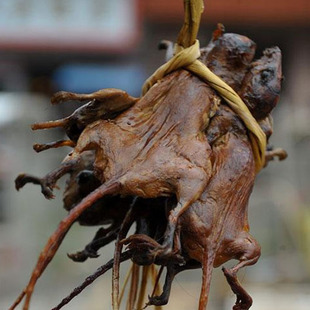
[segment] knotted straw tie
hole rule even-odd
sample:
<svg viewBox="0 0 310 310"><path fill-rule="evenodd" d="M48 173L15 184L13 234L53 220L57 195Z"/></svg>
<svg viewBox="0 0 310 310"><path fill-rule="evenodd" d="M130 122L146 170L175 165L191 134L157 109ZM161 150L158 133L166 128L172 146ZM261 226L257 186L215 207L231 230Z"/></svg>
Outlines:
<svg viewBox="0 0 310 310"><path fill-rule="evenodd" d="M266 140L266 136L248 108L237 93L226 83L216 75L201 62L198 59L200 55L199 41L195 39L195 43L187 48L184 48L180 45L176 44L174 49L175 53L173 57L167 62L158 68L145 82L142 89L142 95L145 95L146 93L155 83L166 75L174 71L182 68L187 70L200 78L211 86L226 101L228 105L241 119L243 121L249 132L249 137L251 142L256 168L256 172L258 172L263 168L265 160Z"/></svg>

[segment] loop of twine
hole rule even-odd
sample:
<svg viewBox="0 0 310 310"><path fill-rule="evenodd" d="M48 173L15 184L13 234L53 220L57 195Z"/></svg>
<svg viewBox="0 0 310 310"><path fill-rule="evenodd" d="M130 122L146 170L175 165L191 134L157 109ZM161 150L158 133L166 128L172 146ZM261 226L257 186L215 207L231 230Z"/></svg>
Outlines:
<svg viewBox="0 0 310 310"><path fill-rule="evenodd" d="M197 39L194 44L189 47L185 49L179 45L175 44L174 56L167 62L158 68L145 82L142 89L142 95L145 95L148 90L159 80L163 78L166 75L174 71L183 67L187 67L196 61L200 57L200 53L199 42Z"/></svg>
<svg viewBox="0 0 310 310"><path fill-rule="evenodd" d="M266 136L254 117L252 115L248 108L237 93L226 83L216 75L204 64L197 59L200 57L199 41L195 40L194 44L186 48L175 43L175 54L171 59L156 70L145 82L142 89L142 95L145 95L147 92L155 83L166 75L174 71L182 68L187 70L200 78L211 86L227 103L230 108L241 118L249 132L249 136L253 151L256 168L256 172L258 172L263 168L265 161L266 140Z"/></svg>

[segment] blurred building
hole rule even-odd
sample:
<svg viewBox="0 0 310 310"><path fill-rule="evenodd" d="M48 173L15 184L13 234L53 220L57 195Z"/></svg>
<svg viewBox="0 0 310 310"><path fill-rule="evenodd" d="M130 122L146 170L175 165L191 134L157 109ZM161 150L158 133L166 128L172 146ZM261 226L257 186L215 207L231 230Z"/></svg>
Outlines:
<svg viewBox="0 0 310 310"><path fill-rule="evenodd" d="M54 119L67 115L77 106L70 103L56 107L49 106L49 96L56 91L90 92L107 87L121 88L138 97L143 82L164 60L164 54L156 48L162 39L175 40L183 20L182 0L68 0L64 1L46 0L0 0L0 308L5 310L24 285L38 254L48 237L64 214L60 194L55 202L46 202L40 195L39 189L26 186L19 194L14 189L14 177L23 170L38 175L42 175L57 166L68 150L57 151L51 150L38 155L33 153L31 145L35 142L46 142L61 138L63 134L57 130L47 133L32 133L28 127L33 122ZM259 263L240 275L243 282L247 282L255 301L253 309L271 309L275 308L301 310L308 309L310 285L310 170L308 159L310 155L310 107L308 103L310 96L310 0L298 0L251 1L245 0L206 0L199 37L202 46L207 44L217 23L224 23L227 32L235 32L248 36L258 44L257 58L266 47L277 45L282 49L284 79L282 97L274 113L275 123L272 143L287 150L290 157L283 163L273 162L258 176L250 207L250 221L252 232L262 245L262 257ZM93 228L73 228L51 268L45 275L40 292L34 299L33 309L46 309L46 304L52 306L71 288L103 262L96 260L81 265L74 264L66 259L66 253L82 248L92 238ZM179 277L179 282L175 283L172 299L167 309L188 309L197 302L196 293L199 289L200 272L196 271ZM210 310L230 309L233 299L220 271L215 271ZM110 287L108 275L105 280L86 293L87 300L69 305L67 309L85 309L93 299L97 301L91 309L101 309L102 287ZM65 292L58 286L59 280L66 284ZM105 301L108 309L111 295L107 292ZM51 296L51 287L55 288L55 296ZM103 253L104 261L110 256Z"/></svg>

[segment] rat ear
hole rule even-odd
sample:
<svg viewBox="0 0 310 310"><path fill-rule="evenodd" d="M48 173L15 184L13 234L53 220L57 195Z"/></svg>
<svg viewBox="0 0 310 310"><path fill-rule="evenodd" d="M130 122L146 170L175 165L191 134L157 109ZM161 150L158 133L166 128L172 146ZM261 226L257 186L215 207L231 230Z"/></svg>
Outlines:
<svg viewBox="0 0 310 310"><path fill-rule="evenodd" d="M217 40L221 37L222 37L225 32L225 27L222 23L218 23L217 26L217 28L213 31L212 36L212 41L216 41Z"/></svg>

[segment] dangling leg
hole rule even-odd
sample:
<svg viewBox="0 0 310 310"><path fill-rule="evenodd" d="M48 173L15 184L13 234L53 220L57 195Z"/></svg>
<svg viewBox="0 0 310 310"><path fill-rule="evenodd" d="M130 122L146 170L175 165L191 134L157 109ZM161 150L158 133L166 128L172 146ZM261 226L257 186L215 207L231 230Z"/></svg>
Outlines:
<svg viewBox="0 0 310 310"><path fill-rule="evenodd" d="M233 306L233 310L247 310L252 306L252 302L253 302L251 297L245 290L240 283L237 278L236 272L231 269L222 268L224 274L227 280L227 281L236 297L237 297L235 305Z"/></svg>
<svg viewBox="0 0 310 310"><path fill-rule="evenodd" d="M134 104L138 99L130 96L124 91L118 89L110 88L102 89L90 94L80 94L69 92L61 91L54 94L51 99L51 104L57 104L72 100L77 101L88 101L95 100L101 103L104 103L107 108L115 106L120 107L124 109Z"/></svg>
<svg viewBox="0 0 310 310"><path fill-rule="evenodd" d="M176 243L174 247L175 232L177 227L179 217L190 207L190 205L198 199L206 186L208 180L208 176L205 171L197 167L193 167L190 172L180 178L177 185L177 196L178 202L175 208L169 211L167 227L164 236L162 245L159 245L158 242L148 236L142 235L132 235L123 242L131 249L134 248L138 249L144 247L145 249L149 246L149 251L148 256L150 260L158 262L161 264L165 264L165 262L170 262L174 260L179 263L184 263L184 261L180 255L180 247Z"/></svg>
<svg viewBox="0 0 310 310"><path fill-rule="evenodd" d="M274 160L275 157L279 157L277 158L281 161L287 158L287 156L288 156L286 151L280 148L276 148L276 149L267 150L265 154L265 166L267 165L269 161Z"/></svg>
<svg viewBox="0 0 310 310"><path fill-rule="evenodd" d="M76 143L71 140L60 140L58 141L45 144L39 144L37 143L33 145L33 149L38 153L52 148L57 148L65 146L71 147L75 147Z"/></svg>
<svg viewBox="0 0 310 310"><path fill-rule="evenodd" d="M70 172L78 164L80 159L76 158L77 159L70 159L64 160L62 164L57 168L42 178L37 177L27 174L20 174L15 180L15 186L17 190L23 187L25 184L30 183L41 185L41 191L45 198L50 199L54 198L53 190L56 186L57 181L64 175Z"/></svg>
<svg viewBox="0 0 310 310"><path fill-rule="evenodd" d="M250 259L246 259L241 261L234 267L230 269L224 268L222 268L224 274L227 280L227 281L236 297L236 302L234 306L233 305L233 310L247 310L251 307L253 302L251 297L242 286L238 280L237 276L237 272L238 272L240 268L247 266L252 265L256 263L259 257L260 256L256 256L256 257Z"/></svg>
<svg viewBox="0 0 310 310"><path fill-rule="evenodd" d="M203 191L207 183L208 177L206 173L201 168L191 169L191 174L188 174L183 178L179 181L177 193L178 202L176 207L170 211L169 215L168 220L167 228L164 235L164 240L162 246L154 252L155 256L161 258L167 257L170 259L179 254L181 249L177 245L173 246L174 239L179 217L190 207L190 205L198 199Z"/></svg>
<svg viewBox="0 0 310 310"><path fill-rule="evenodd" d="M239 238L236 238L232 245L231 250L233 250L234 246L239 257L239 263L234 267L230 269L222 268L223 271L228 283L233 291L237 298L235 305L233 306L233 310L247 310L251 307L252 303L252 299L251 297L240 284L237 278L237 273L239 270L241 268L255 264L258 260L260 256L260 247L258 243L250 234L246 232L242 232Z"/></svg>
<svg viewBox="0 0 310 310"><path fill-rule="evenodd" d="M164 265L173 260L177 263L184 263L184 259L181 257L180 252L179 242L176 244L174 244L176 226L177 226L178 219L181 214L183 208L181 204L175 208L175 209L171 211L168 219L168 223L167 228L164 235L164 240L162 245L152 238L146 235L142 234L136 234L129 237L122 241L122 245L123 244L127 245L128 249L132 250L138 253L143 251L143 254L150 264L155 261L160 264L164 264ZM133 258L136 256L134 254Z"/></svg>
<svg viewBox="0 0 310 310"><path fill-rule="evenodd" d="M204 250L204 256L202 264L202 284L199 302L199 310L206 310L209 294L212 275L214 260L215 255L212 251L212 249L208 249L207 246Z"/></svg>
<svg viewBox="0 0 310 310"><path fill-rule="evenodd" d="M77 141L81 133L87 125L99 119L115 118L119 113L127 109L137 102L138 98L131 97L126 92L115 89L103 89L91 94L78 94L67 92L59 92L54 95L51 100L53 104L59 103L70 100L84 101L87 100L91 101L74 111L71 115L65 118L53 121L37 123L32 125L32 130L47 129L61 127L63 128L68 136L73 142Z"/></svg>
<svg viewBox="0 0 310 310"><path fill-rule="evenodd" d="M97 251L117 238L118 233L120 229L120 226L118 222L117 223L113 223L110 227L106 229L102 228L99 229L96 234L92 241L81 251L72 254L68 254L69 258L76 262L83 262L89 258L95 258L99 257L99 254L97 254Z"/></svg>
<svg viewBox="0 0 310 310"><path fill-rule="evenodd" d="M51 261L65 236L71 226L80 215L95 202L99 199L106 195L113 194L117 193L120 189L120 182L111 181L107 184L102 185L82 200L75 208L71 210L67 217L61 221L56 231L52 234L40 255L34 270L31 276L29 283L23 291L23 295L26 295L26 299L24 305L23 310L28 310L31 297L36 283L38 279ZM17 300L9 310L12 310L20 303L24 296L23 296Z"/></svg>
<svg viewBox="0 0 310 310"><path fill-rule="evenodd" d="M168 264L167 267L167 272L164 285L162 294L159 296L154 296L154 294L151 295L147 304L146 303L146 307L150 305L158 306L165 305L168 303L170 295L173 280L177 274L185 270L200 268L200 264L198 262L194 261L189 261L184 265L182 266L174 264Z"/></svg>
<svg viewBox="0 0 310 310"><path fill-rule="evenodd" d="M152 265L149 265L152 275L153 289L151 295L151 297L154 297L156 293L157 295L159 292L160 286L159 284L160 278L163 272L165 266L160 266L160 268L158 272L157 272L154 264L150 264ZM145 308L148 306L146 303ZM150 297L149 295L148 297Z"/></svg>
<svg viewBox="0 0 310 310"><path fill-rule="evenodd" d="M67 117L62 119L51 121L49 121L32 124L31 127L32 130L37 130L48 129L61 127L63 128L68 124L69 120L69 118Z"/></svg>
<svg viewBox="0 0 310 310"><path fill-rule="evenodd" d="M163 233L163 229L166 225L165 226L165 220L163 218L163 222L156 222L156 227L155 231L151 232L149 227L150 223L149 223L142 218L136 218L137 226L135 234L130 236L127 238L120 241L121 245L127 245L127 249L133 250L133 255L132 259L134 263L145 266L146 265L150 265L154 263L155 257L152 253L152 250L159 248L161 245L157 240L161 238ZM160 238L158 238L159 232L160 234ZM159 262L155 262L159 264ZM164 225L164 227L161 226Z"/></svg>

